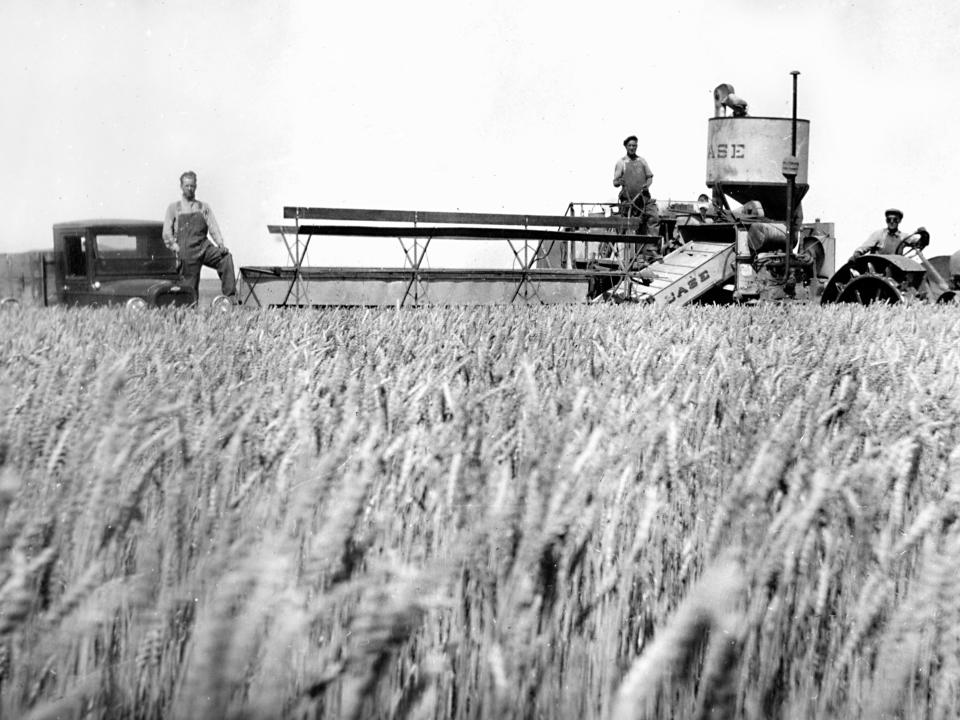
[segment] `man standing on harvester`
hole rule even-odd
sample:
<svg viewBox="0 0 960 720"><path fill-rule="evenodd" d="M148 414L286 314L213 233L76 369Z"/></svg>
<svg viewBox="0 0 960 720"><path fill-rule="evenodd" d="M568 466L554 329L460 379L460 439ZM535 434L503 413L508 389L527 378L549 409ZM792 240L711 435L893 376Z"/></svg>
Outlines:
<svg viewBox="0 0 960 720"><path fill-rule="evenodd" d="M212 210L208 204L195 199L197 176L194 171L186 171L180 177L182 198L168 206L163 226L163 239L168 248L176 252L182 265L181 270L184 284L190 286L198 293L201 267L206 266L216 269L220 278L222 295L234 303L236 296L236 283L232 257L225 244Z"/></svg>
<svg viewBox="0 0 960 720"><path fill-rule="evenodd" d="M624 140L623 144L628 153L616 163L613 181L613 185L620 188L619 198L623 212L641 216L642 222L641 227L647 235L659 235L659 213L656 202L652 198L649 190L653 178L653 174L646 160L637 154L638 140L636 136L631 135Z"/></svg>

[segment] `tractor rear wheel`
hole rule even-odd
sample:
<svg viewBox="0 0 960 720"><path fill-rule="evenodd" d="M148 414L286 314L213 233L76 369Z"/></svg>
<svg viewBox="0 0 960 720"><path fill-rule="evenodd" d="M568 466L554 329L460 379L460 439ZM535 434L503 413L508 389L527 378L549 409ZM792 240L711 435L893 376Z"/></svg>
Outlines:
<svg viewBox="0 0 960 720"><path fill-rule="evenodd" d="M884 276L873 274L863 274L852 278L838 289L837 297L833 302L842 303L855 303L863 305L867 305L879 302L881 303L896 304L903 300L902 294L895 284Z"/></svg>
<svg viewBox="0 0 960 720"><path fill-rule="evenodd" d="M924 268L919 264L909 259L891 255L865 255L852 259L840 268L830 279L824 289L821 299L821 304L842 303L856 303L866 305L874 303L896 304L917 297L918 290L925 274Z"/></svg>

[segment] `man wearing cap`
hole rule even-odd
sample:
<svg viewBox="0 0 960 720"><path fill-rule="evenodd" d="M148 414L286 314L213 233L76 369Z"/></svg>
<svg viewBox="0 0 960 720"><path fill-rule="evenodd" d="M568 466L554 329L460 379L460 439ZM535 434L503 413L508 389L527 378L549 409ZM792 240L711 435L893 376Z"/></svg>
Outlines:
<svg viewBox="0 0 960 720"><path fill-rule="evenodd" d="M659 235L659 213L656 202L651 196L649 189L653 178L653 174L646 160L637 154L638 138L632 134L624 140L623 144L627 152L625 156L617 161L614 172L613 185L620 188L619 199L625 212L642 216L642 227L647 235Z"/></svg>
<svg viewBox="0 0 960 720"><path fill-rule="evenodd" d="M864 243L855 250L851 259L857 258L863 255L872 253L881 254L895 254L900 244L910 236L899 230L899 225L903 217L903 213L899 209L891 208L885 211L886 227L872 233Z"/></svg>

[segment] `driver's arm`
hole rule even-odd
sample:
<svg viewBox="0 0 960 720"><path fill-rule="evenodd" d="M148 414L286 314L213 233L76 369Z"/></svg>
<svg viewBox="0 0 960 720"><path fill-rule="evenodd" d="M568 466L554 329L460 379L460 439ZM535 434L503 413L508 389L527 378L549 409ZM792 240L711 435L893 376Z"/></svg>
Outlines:
<svg viewBox="0 0 960 720"><path fill-rule="evenodd" d="M875 250L879 247L879 240L876 231L869 236L867 240L854 250L852 259L854 259L871 252Z"/></svg>

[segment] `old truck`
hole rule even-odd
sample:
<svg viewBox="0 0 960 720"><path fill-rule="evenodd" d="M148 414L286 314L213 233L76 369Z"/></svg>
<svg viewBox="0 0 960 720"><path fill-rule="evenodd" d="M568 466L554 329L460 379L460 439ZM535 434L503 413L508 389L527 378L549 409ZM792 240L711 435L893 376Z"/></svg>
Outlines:
<svg viewBox="0 0 960 720"><path fill-rule="evenodd" d="M47 306L52 305L126 305L132 307L182 306L196 304L197 296L193 289L181 284L176 255L163 244L162 223L157 221L99 219L58 223L53 226L53 250L24 252L0 255L0 303L7 305Z"/></svg>

